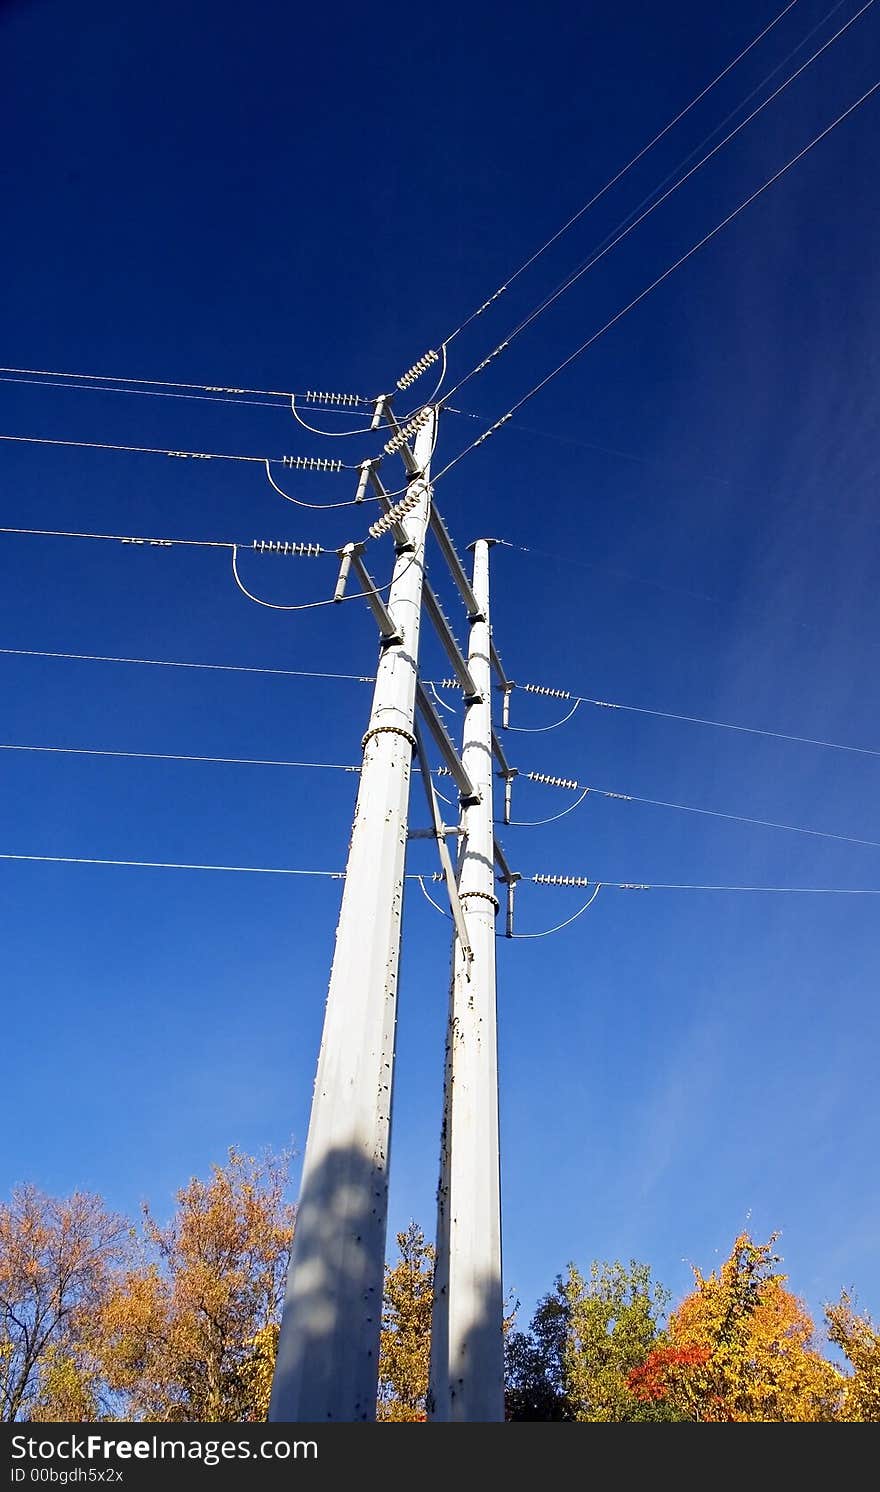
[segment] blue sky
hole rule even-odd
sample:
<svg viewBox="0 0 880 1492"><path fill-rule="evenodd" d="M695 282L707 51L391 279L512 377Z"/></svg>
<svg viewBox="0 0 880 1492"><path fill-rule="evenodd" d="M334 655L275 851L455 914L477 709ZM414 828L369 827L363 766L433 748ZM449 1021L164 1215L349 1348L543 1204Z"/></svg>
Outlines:
<svg viewBox="0 0 880 1492"><path fill-rule="evenodd" d="M379 391L463 318L772 19L772 5L475 6L440 9L207 4L85 7L48 1L0 6L3 201L4 364L243 387ZM486 532L563 558L493 551L494 635L511 674L596 697L877 748L878 572L877 102L874 98L438 486L438 504L461 545ZM568 1259L643 1257L678 1295L689 1285L688 1259L711 1268L740 1228L779 1229L792 1282L815 1310L847 1284L880 1313L880 1207L876 1196L878 918L873 898L603 891L587 916L553 939L499 945L505 1278L528 1310ZM115 1207L170 1209L174 1188L237 1146L303 1145L340 891L329 881L8 863L0 867L6 998L1 1182L99 1189ZM0 848L12 853L342 868L356 781L341 773L4 753ZM0 643L8 647L370 674L377 653L374 623L357 605L286 616L253 607L233 587L225 550L161 550L5 536ZM367 685L0 656L5 742L355 763L370 704ZM636 794L880 840L877 759L584 706L562 731L508 737L512 763ZM880 77L880 14L871 10L812 69L460 395L460 408L495 418ZM332 547L353 537L349 513L309 514L283 505L255 466L1 443L4 524L224 539L310 538ZM504 833L516 868L629 880L880 888L880 851L593 797L559 824ZM297 431L286 411L0 384L0 432L218 452L332 454ZM407 898L393 1144L391 1225L433 1228L449 933L415 888ZM453 346L452 379L467 371L823 20L831 7L801 0L747 60ZM332 565L245 559L251 582L279 602L327 594ZM542 930L576 909L581 892L522 888L519 930ZM517 817L542 818L564 804L550 789L518 784ZM481 427L449 413L438 455L444 465ZM311 477L294 489L317 502L350 496L349 477ZM516 695L513 721L536 727L556 718L556 704ZM823 26L807 53L858 7L854 0ZM434 869L428 845L415 846L412 868ZM426 671L447 672L426 642Z"/></svg>

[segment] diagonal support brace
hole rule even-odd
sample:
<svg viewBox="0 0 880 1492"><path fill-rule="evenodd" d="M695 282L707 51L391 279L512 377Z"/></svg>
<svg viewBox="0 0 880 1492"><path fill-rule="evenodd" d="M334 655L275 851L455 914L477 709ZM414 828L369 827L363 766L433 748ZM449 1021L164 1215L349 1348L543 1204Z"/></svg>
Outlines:
<svg viewBox="0 0 880 1492"><path fill-rule="evenodd" d="M446 841L446 830L441 817L420 726L416 721L414 728L417 750L433 828L433 834L436 839L452 915L457 935L468 969L473 959L473 952L470 945L453 864Z"/></svg>

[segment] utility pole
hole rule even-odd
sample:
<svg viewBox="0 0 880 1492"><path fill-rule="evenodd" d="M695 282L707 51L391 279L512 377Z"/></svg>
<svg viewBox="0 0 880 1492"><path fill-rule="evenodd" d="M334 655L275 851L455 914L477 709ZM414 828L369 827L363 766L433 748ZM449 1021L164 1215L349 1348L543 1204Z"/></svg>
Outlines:
<svg viewBox="0 0 880 1492"><path fill-rule="evenodd" d="M465 699L462 763L474 786L475 797L462 800L459 893L470 950L454 935L439 1188L428 1417L435 1421L494 1422L504 1418L498 1093L496 1014L495 917L499 906L495 896L493 804L493 739L491 713L491 636L489 606L489 540L479 540L474 547L473 593L478 609L470 618L468 666L478 693Z"/></svg>
<svg viewBox="0 0 880 1492"><path fill-rule="evenodd" d="M363 759L318 1062L269 1417L272 1422L370 1421L375 1413L387 1219L389 1147L402 908L426 533L430 512L429 472L437 415L432 409L416 433L412 450L404 449L412 505L400 520L402 535L386 605L393 627L383 638Z"/></svg>

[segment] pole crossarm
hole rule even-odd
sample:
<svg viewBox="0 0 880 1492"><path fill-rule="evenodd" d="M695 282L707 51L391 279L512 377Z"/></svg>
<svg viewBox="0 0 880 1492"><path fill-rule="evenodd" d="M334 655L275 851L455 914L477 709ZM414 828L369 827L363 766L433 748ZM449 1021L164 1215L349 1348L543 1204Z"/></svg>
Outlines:
<svg viewBox="0 0 880 1492"><path fill-rule="evenodd" d="M418 708L440 751L449 772L456 782L463 800L472 801L478 796L470 777L465 769L442 720L420 681L416 684L416 699ZM423 770L425 765L423 758Z"/></svg>
<svg viewBox="0 0 880 1492"><path fill-rule="evenodd" d="M418 755L433 828L431 832L436 840L454 924L465 958L469 964L473 956L468 936L455 873L446 840L447 829L443 823L436 794L430 772L430 768L420 727L417 720L414 727Z"/></svg>
<svg viewBox="0 0 880 1492"><path fill-rule="evenodd" d="M384 645L399 644L402 640L398 629L381 596L377 592L377 588L364 563L358 547L353 547L350 555L351 563L361 582L365 597L376 618Z"/></svg>
<svg viewBox="0 0 880 1492"><path fill-rule="evenodd" d="M472 588L444 521L435 506L431 506L430 527L466 607L469 619L474 621L480 614L480 609ZM512 687L493 641L490 640L490 656L491 664L498 678L501 689L507 693Z"/></svg>

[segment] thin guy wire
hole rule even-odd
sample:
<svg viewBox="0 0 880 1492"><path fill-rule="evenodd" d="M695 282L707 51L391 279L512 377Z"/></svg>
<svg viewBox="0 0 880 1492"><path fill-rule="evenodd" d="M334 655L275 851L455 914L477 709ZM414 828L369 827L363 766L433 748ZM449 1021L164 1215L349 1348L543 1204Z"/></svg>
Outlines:
<svg viewBox="0 0 880 1492"><path fill-rule="evenodd" d="M0 367L0 374L30 374L48 378L69 379L87 379L109 383L124 383L175 389L186 389L212 393L216 387L185 382L127 377L100 374L94 375L87 373ZM290 390L281 391L252 388L244 388L238 391L242 394L255 394L275 398L288 399L292 396ZM367 406L372 402L363 396L354 396Z"/></svg>
<svg viewBox="0 0 880 1492"><path fill-rule="evenodd" d="M779 22L793 7L797 0L791 0L779 14L705 87L672 119L661 130L553 235L506 279L490 298L474 311L450 334L443 341L447 347L463 329L467 326L504 290L517 279L562 236L627 173L731 71Z"/></svg>
<svg viewBox="0 0 880 1492"><path fill-rule="evenodd" d="M297 670L252 666L170 660L162 660L104 655L89 655L79 653L0 647L0 655L47 658L61 660L143 665L147 666L268 675L275 676L350 681L362 683L375 683L375 676L369 676L308 670Z"/></svg>
<svg viewBox="0 0 880 1492"><path fill-rule="evenodd" d="M573 811L590 792L610 800L632 802L716 818L738 823L832 840L865 847L880 848L880 841L872 841L862 838L775 821L768 821L753 817L720 811L632 794L600 789L592 785L585 789L581 798L569 807L568 812ZM576 782L573 791L579 791L584 785Z"/></svg>
<svg viewBox="0 0 880 1492"><path fill-rule="evenodd" d="M783 166L637 295L519 399L501 419L488 428L493 429L505 422L621 320L697 252L706 245L845 120L880 89L879 79ZM487 430L462 450L433 478L434 483L445 475L486 438Z"/></svg>
<svg viewBox="0 0 880 1492"><path fill-rule="evenodd" d="M731 131L654 201L600 246L586 261L510 331L501 345L508 346L576 283L665 202L775 100L874 4L874 0L865 0L864 4L827 40ZM479 363L448 391L448 397L453 397L482 368Z"/></svg>
<svg viewBox="0 0 880 1492"><path fill-rule="evenodd" d="M285 760L239 758L187 754L83 748L12 743L0 743L0 751L28 752L96 757L108 757L128 759L169 761L288 768L337 770L349 773L357 773L361 770L358 766L334 763Z"/></svg>

